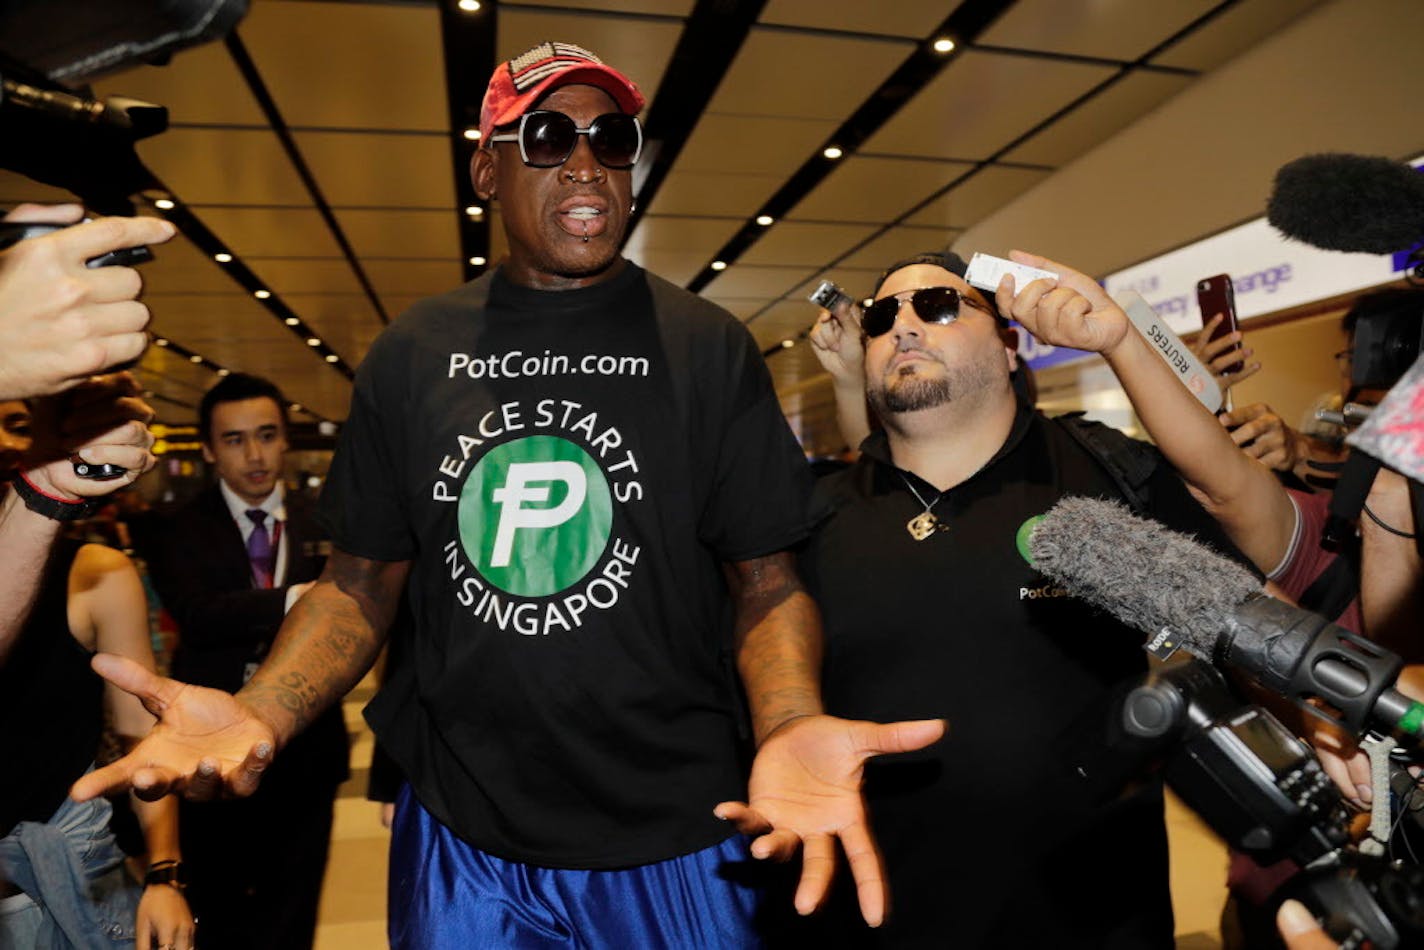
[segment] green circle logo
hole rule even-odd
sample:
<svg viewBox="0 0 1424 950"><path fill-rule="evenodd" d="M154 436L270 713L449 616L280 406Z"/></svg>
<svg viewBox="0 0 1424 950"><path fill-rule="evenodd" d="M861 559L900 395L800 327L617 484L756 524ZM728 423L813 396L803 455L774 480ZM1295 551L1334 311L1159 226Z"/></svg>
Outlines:
<svg viewBox="0 0 1424 950"><path fill-rule="evenodd" d="M1030 567L1036 567L1032 558L1030 544L1033 532L1037 525L1044 519L1045 515L1035 515L1025 520L1021 525L1016 533L1015 542L1018 551L1023 559L1027 562Z"/></svg>
<svg viewBox="0 0 1424 950"><path fill-rule="evenodd" d="M508 593L528 597L547 596L569 587L588 573L602 556L611 534L612 504L606 477L592 457L578 445L556 436L532 436L499 446L485 455L473 468L462 489L458 505L459 536L466 555L489 583Z"/></svg>

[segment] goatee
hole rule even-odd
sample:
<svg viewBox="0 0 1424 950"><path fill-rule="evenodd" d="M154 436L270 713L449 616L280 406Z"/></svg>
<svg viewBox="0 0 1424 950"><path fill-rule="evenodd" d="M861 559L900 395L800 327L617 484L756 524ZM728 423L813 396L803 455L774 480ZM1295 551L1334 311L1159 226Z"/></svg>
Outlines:
<svg viewBox="0 0 1424 950"><path fill-rule="evenodd" d="M888 414L905 413L934 408L949 402L953 399L953 392L949 379L926 379L915 377L901 377L896 385L872 390L868 394L871 404L882 419Z"/></svg>

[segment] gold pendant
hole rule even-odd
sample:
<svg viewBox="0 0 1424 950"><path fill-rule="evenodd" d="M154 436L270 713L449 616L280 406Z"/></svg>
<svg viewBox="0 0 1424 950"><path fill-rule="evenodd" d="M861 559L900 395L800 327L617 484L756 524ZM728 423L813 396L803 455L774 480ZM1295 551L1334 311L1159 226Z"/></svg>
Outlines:
<svg viewBox="0 0 1424 950"><path fill-rule="evenodd" d="M938 520L932 512L924 511L910 520L906 525L907 530L913 539L917 541L923 541L935 533L940 527Z"/></svg>

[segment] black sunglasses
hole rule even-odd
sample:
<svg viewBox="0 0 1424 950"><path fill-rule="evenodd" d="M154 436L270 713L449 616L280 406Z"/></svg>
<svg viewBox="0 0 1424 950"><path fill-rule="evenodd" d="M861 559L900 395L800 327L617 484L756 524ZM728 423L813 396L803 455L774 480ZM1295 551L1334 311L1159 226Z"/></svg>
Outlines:
<svg viewBox="0 0 1424 950"><path fill-rule="evenodd" d="M921 321L940 325L949 324L959 317L961 306L966 304L987 313L992 313L989 309L971 297L952 287L939 286L918 289L909 294L908 301ZM864 309L861 320L861 326L867 338L875 338L891 330L897 318L900 308L905 301L900 294L879 299Z"/></svg>
<svg viewBox="0 0 1424 950"><path fill-rule="evenodd" d="M610 113L599 116L586 128L579 128L570 116L559 112L539 110L521 115L516 131L490 136L490 142L518 142L524 165L540 168L555 167L567 161L575 149L580 135L587 135L594 156L603 166L612 169L625 169L635 164L640 156L643 140L641 125L635 116L622 113Z"/></svg>

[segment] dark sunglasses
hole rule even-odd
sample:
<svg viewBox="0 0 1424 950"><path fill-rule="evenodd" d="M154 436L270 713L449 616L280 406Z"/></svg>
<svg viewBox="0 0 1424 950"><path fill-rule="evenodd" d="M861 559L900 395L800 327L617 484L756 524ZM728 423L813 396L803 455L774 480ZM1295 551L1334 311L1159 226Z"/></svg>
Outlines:
<svg viewBox="0 0 1424 950"><path fill-rule="evenodd" d="M921 288L910 293L908 301L921 321L940 325L949 324L959 317L961 306L966 305L990 314L989 309L971 297L962 293L955 288L941 286ZM897 318L900 308L905 301L900 294L879 299L864 309L861 320L861 326L867 338L875 338L891 330Z"/></svg>
<svg viewBox="0 0 1424 950"><path fill-rule="evenodd" d="M640 156L643 140L641 125L635 116L622 113L610 113L599 116L586 128L579 128L571 117L561 112L538 110L521 115L516 131L490 136L490 142L518 142L522 160L526 166L542 168L560 166L569 159L576 147L579 135L587 135L594 156L603 166L612 169L625 169L635 164Z"/></svg>

